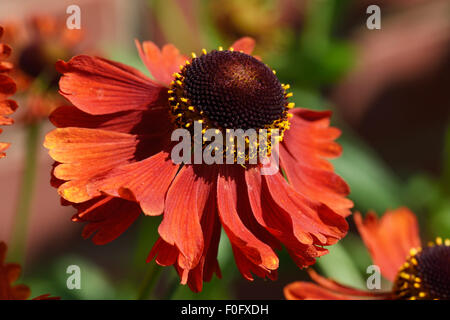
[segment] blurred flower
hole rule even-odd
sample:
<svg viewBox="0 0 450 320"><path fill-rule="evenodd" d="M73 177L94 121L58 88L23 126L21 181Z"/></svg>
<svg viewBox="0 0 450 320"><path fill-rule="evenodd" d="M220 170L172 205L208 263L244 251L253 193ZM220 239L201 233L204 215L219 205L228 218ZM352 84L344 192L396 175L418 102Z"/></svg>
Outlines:
<svg viewBox="0 0 450 320"><path fill-rule="evenodd" d="M17 108L17 104L15 101L7 99L7 98L15 93L16 89L16 85L12 79L8 75L4 74L12 70L12 63L3 60L9 57L11 52L11 48L7 45L3 43L0 43L0 125L9 125L13 123L13 120L6 117L14 112ZM0 158L4 157L5 155L4 151L9 147L9 144L0 142ZM0 38L2 37L4 29L0 25ZM0 129L0 133L3 131Z"/></svg>
<svg viewBox="0 0 450 320"><path fill-rule="evenodd" d="M354 219L363 240L371 255L374 264L379 267L383 276L394 283L390 292L364 291L345 286L330 279L326 279L309 269L310 276L317 284L306 282L295 282L285 287L285 295L287 299L299 300L310 299L326 300L377 299L413 300L420 299L450 299L450 239L437 238L435 243L429 243L428 247L421 248L417 219L414 214L407 208L400 208L396 210L386 212L379 221L373 212L369 213L363 221L359 213L355 214Z"/></svg>
<svg viewBox="0 0 450 320"><path fill-rule="evenodd" d="M6 244L4 242L0 242L0 300L26 300L31 296L31 292L28 286L24 285L13 285L14 282L19 278L21 271L20 265L12 263L5 264L5 260L6 256L7 248ZM51 298L49 294L45 294L34 298L33 300L56 300L60 298L56 297L52 297Z"/></svg>
<svg viewBox="0 0 450 320"><path fill-rule="evenodd" d="M65 28L65 19L58 19L52 16L40 15L18 22L13 21L7 22L9 32L4 35L15 48L14 53L9 60L13 63L16 67L11 75L17 84L18 94L25 93L31 95L31 99L26 98L24 104L26 107L25 113L21 120L28 122L38 121L47 118L55 106L54 102L57 98L60 105L63 100L56 93L56 88L59 76L54 67L55 62L59 59L64 59L73 56L74 50L81 40L83 36L81 30L74 29L72 30ZM35 106L39 99L40 108Z"/></svg>
<svg viewBox="0 0 450 320"><path fill-rule="evenodd" d="M151 80L135 69L113 61L83 55L74 57L68 62L59 61L56 66L63 75L60 81L60 92L75 106L63 106L52 112L51 121L59 128L47 134L44 145L55 162L52 184L57 187L64 204L71 204L79 210L73 221L89 222L82 233L85 238L93 235L94 244L103 244L115 239L131 225L141 213L151 216L164 215L159 228L159 238L150 253L148 261L155 257L158 264L166 266L174 264L183 284L187 283L193 291L200 291L204 281L209 281L214 273L220 276L217 254L222 225L230 240L238 268L245 278L253 281L253 275L275 279L279 261L275 252L283 243L299 268L313 264L316 258L329 252L322 246L334 244L346 234L348 226L345 220L353 203L345 197L350 193L347 184L334 173L332 165L325 159L340 156L341 148L334 140L341 134L338 129L329 127L330 112L317 112L304 109L290 110L295 105L289 102L288 86L280 83L272 70L250 54L254 47L254 39L244 37L227 50L220 48L188 60L172 45L165 45L161 50L152 42L137 43L141 58L155 79ZM229 128L276 128L283 132L280 147L280 162L290 184L279 171L276 175L260 175L261 165L218 164L208 165L176 165L171 158L171 134L175 128L192 129L194 120L202 123L205 129L212 128L225 132Z"/></svg>

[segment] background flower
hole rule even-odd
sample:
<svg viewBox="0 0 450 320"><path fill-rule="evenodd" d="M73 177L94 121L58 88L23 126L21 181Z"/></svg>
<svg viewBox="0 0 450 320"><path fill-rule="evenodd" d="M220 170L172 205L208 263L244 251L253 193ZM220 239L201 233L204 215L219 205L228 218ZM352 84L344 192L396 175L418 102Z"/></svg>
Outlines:
<svg viewBox="0 0 450 320"><path fill-rule="evenodd" d="M363 240L371 255L373 262L379 269L382 275L393 283L390 291L382 292L378 290L360 290L337 283L331 279L327 279L310 270L309 274L317 284L306 282L296 282L289 285L284 290L287 299L309 299L340 300L365 299L410 300L425 299L429 300L438 299L448 300L450 296L449 286L450 272L448 265L450 254L450 239L437 238L435 243L431 242L425 247L421 246L417 221L413 213L408 208L400 208L396 210L386 212L379 221L374 212L369 213L364 220L359 213L355 214L354 219Z"/></svg>
<svg viewBox="0 0 450 320"><path fill-rule="evenodd" d="M3 60L8 58L11 52L11 47L4 43L0 43L0 125L9 125L13 123L13 120L5 117L12 114L17 108L17 103L13 100L8 99L8 97L14 94L16 90L16 85L12 79L6 74L12 70L12 64ZM0 158L4 157L5 155L4 151L8 148L9 144L0 142ZM3 26L0 26L0 40L4 32Z"/></svg>

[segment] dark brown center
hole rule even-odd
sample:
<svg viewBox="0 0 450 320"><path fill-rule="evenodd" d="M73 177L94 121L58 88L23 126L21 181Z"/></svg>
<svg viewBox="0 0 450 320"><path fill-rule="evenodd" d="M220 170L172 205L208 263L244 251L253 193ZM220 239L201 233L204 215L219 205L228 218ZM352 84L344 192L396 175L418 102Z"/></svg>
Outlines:
<svg viewBox="0 0 450 320"><path fill-rule="evenodd" d="M272 124L276 119L282 119L286 110L287 100L284 89L272 70L263 63L251 56L244 53L233 51L218 51L214 50L193 60L184 70L184 83L185 97L189 99L193 107L204 114L216 128L245 129L260 129Z"/></svg>

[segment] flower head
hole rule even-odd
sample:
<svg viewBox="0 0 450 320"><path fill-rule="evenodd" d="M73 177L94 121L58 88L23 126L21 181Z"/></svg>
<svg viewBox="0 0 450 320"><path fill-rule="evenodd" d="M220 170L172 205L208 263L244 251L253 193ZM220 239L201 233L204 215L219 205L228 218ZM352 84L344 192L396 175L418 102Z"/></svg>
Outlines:
<svg viewBox="0 0 450 320"><path fill-rule="evenodd" d="M7 44L0 43L0 125L9 125L13 123L12 119L6 117L14 112L17 108L17 103L14 101L7 98L14 94L16 90L16 84L6 73L12 70L12 64L4 60L8 58L11 52L11 48ZM5 155L4 151L9 147L9 144L0 142L0 158L4 157ZM0 25L0 38L2 37L4 29ZM0 129L1 134L2 129Z"/></svg>
<svg viewBox="0 0 450 320"><path fill-rule="evenodd" d="M4 36L14 48L14 52L7 60L15 66L11 76L17 85L17 94L27 93L23 103L26 107L26 112L20 120L26 123L37 121L47 117L54 110L55 102L62 103L62 99L59 95L54 93L58 82L59 76L54 67L54 65L58 58L72 56L76 47L80 42L82 38L81 30L65 28L65 19L57 19L56 17L48 15L33 16L20 22L12 21L7 22L7 31Z"/></svg>
<svg viewBox="0 0 450 320"><path fill-rule="evenodd" d="M30 296L31 292L28 286L19 284L18 286L13 284L19 277L21 272L21 268L19 264L10 263L6 264L5 262L7 247L4 242L0 242L0 300L27 300ZM54 300L59 298L55 297L51 297L47 294L36 297L32 300Z"/></svg>
<svg viewBox="0 0 450 320"><path fill-rule="evenodd" d="M364 221L359 213L354 215L355 222L375 265L379 266L383 276L394 283L390 292L383 292L364 291L344 286L330 279L324 278L309 269L310 276L317 284L306 282L295 282L285 287L285 294L288 299L330 299L334 300L371 298L378 299L414 300L419 299L450 299L450 240L439 238L433 243L429 243L427 247L421 247L417 221L413 213L408 208L400 208L396 210L386 212L379 221L373 212L368 214Z"/></svg>
<svg viewBox="0 0 450 320"><path fill-rule="evenodd" d="M55 162L52 182L67 205L73 205L78 211L73 220L87 223L83 233L84 238L93 235L93 241L100 245L118 237L143 213L150 216L164 215L158 230L160 236L147 258L165 266L174 265L183 283L200 292L204 281L209 281L215 272L220 277L217 251L222 227L229 238L238 268L245 278L252 280L254 275L275 279L279 261L276 252L283 244L300 268L313 264L316 258L327 253L325 246L334 244L346 234L348 226L345 220L353 203L345 197L350 193L347 184L333 172L332 165L325 159L339 156L342 148L333 141L339 136L339 130L329 127L330 113L298 109L292 110L293 104L289 102L289 86L280 84L273 71L251 55L255 42L244 37L227 50L216 50L187 58L170 44L161 49L151 42L137 43L138 51L154 80L134 69L116 62L88 56L76 56L67 62L59 61L56 66L63 75L60 81L60 93L75 105L57 108L50 117L57 128L46 136L45 144ZM273 175L261 175L262 163L201 164L175 163L171 158L172 143L171 134L176 129L183 128L189 131L196 123L223 133L235 128L278 129L284 134L275 142L279 145L280 163L289 183L280 171Z"/></svg>

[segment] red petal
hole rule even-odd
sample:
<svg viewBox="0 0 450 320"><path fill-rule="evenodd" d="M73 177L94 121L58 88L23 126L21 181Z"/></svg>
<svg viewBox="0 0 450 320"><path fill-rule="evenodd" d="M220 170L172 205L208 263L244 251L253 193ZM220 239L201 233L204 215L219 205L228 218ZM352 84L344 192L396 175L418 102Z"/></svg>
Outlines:
<svg viewBox="0 0 450 320"><path fill-rule="evenodd" d="M302 109L296 109L291 112L294 116L291 120L291 128L286 133L283 141L280 147L280 161L289 181L298 192L311 199L325 204L338 213L345 217L351 213L349 208L353 207L353 202L346 198L350 191L348 185L337 175L333 171L333 167L326 158L331 158L339 156L342 150L341 146L333 141L340 135L340 130L329 127L329 122L330 112L319 112Z"/></svg>
<svg viewBox="0 0 450 320"><path fill-rule="evenodd" d="M200 167L194 166L195 175L204 182L199 182L200 186L194 187L197 191L197 210L200 221L204 245L200 259L196 266L192 269L186 265L186 257L179 251L177 247L166 242L160 238L155 245L149 255L148 261L157 255L157 263L165 266L174 264L177 271L181 279L181 284L186 284L195 292L201 291L203 286L203 281L210 281L215 272L220 278L221 274L217 259L218 247L220 239L221 227L219 219L217 214L215 185L217 170L215 167ZM166 202L170 201L168 196Z"/></svg>
<svg viewBox="0 0 450 320"><path fill-rule="evenodd" d="M169 266L175 264L177 260L179 254L179 250L174 246L169 244L162 239L158 238L149 254L147 258L148 263L156 257L156 261L159 265L164 266Z"/></svg>
<svg viewBox="0 0 450 320"><path fill-rule="evenodd" d="M15 93L16 91L16 85L12 79L10 77L3 74L0 74L0 101L4 100Z"/></svg>
<svg viewBox="0 0 450 320"><path fill-rule="evenodd" d="M178 260L179 266L183 269L192 270L198 263L203 253L204 243L202 228L200 222L201 217L210 193L214 185L212 177L200 177L194 171L194 166L190 165L186 165L180 170L172 184L167 194L163 220L158 229L160 235L167 243L177 246L184 258Z"/></svg>
<svg viewBox="0 0 450 320"><path fill-rule="evenodd" d="M345 197L350 193L349 187L343 179L333 172L328 170L324 170L319 167L304 165L300 159L295 159L282 144L280 147L280 163L285 172L290 184L296 189L296 191L313 200L323 203L341 215L345 217L351 213L349 208L353 207L353 202Z"/></svg>
<svg viewBox="0 0 450 320"><path fill-rule="evenodd" d="M264 177L272 198L276 204L291 216L295 235L298 240L304 244L316 244L329 245L333 244L344 236L348 229L348 225L343 217L337 214L324 205L307 199L293 189L286 181L281 173L273 175L265 175ZM313 239L317 238L318 242Z"/></svg>
<svg viewBox="0 0 450 320"><path fill-rule="evenodd" d="M360 298L343 294L338 293L331 291L312 283L308 282L295 282L288 285L284 288L284 294L287 300L359 300Z"/></svg>
<svg viewBox="0 0 450 320"><path fill-rule="evenodd" d="M277 276L277 270L271 270L261 266L260 264L256 264L247 258L247 254L240 248L232 244L232 248L236 264L240 272L244 278L250 281L254 281L253 274L261 278L267 277L272 280L276 280Z"/></svg>
<svg viewBox="0 0 450 320"><path fill-rule="evenodd" d="M289 214L270 200L271 198L267 185L262 179L259 168L255 167L253 168L248 168L245 172L248 194L253 213L258 222L281 242L285 245L293 259L300 268L311 265L315 263L315 258L323 254L324 249L310 245L306 245L300 242L296 237L294 233L293 220ZM313 238L306 234L302 234L302 237L306 237L311 242Z"/></svg>
<svg viewBox="0 0 450 320"><path fill-rule="evenodd" d="M407 208L403 207L398 209L386 212L379 221L377 217L373 212L368 213L364 221L359 213L355 213L354 220L362 238L371 255L373 262L380 267L382 275L393 282L399 269L403 264L409 254L410 249L419 247L421 245L417 220L414 214Z"/></svg>
<svg viewBox="0 0 450 320"><path fill-rule="evenodd" d="M87 189L87 184L92 178L104 174L112 169L133 159L137 143L136 136L109 131L101 130L78 128L66 128L62 129L56 129L46 135L44 146L49 149L50 156L56 161L62 163L56 167L54 173L56 177L62 180L70 180L59 187L59 192L62 197L72 202L78 203L86 201L96 196L100 195L98 192L90 194Z"/></svg>
<svg viewBox="0 0 450 320"><path fill-rule="evenodd" d="M170 82L174 79L173 74L180 70L180 65L184 65L188 57L181 55L177 48L171 44L167 44L160 50L152 41L144 41L141 47L140 41L135 40L136 45L140 56L145 65L156 80L165 86L169 86Z"/></svg>
<svg viewBox="0 0 450 320"><path fill-rule="evenodd" d="M3 60L7 59L11 53L11 47L5 44L1 43L0 44L0 61Z"/></svg>
<svg viewBox="0 0 450 320"><path fill-rule="evenodd" d="M71 127L77 127L108 130L125 133L130 133L144 135L165 135L172 127L168 112L168 108L164 107L160 107L145 111L127 111L104 115L92 115L84 112L73 106L62 106L53 111L50 116L50 120L55 126L60 128Z"/></svg>
<svg viewBox="0 0 450 320"><path fill-rule="evenodd" d="M236 180L237 174L244 174L237 170L235 166L221 165L218 180L218 187L217 187L219 215L223 226L232 244L239 248L246 258L256 265L269 270L274 270L278 268L278 258L270 246L258 239L244 224L240 218L237 210L237 187Z"/></svg>
<svg viewBox="0 0 450 320"><path fill-rule="evenodd" d="M319 285L326 289L333 291L340 294L347 295L365 297L378 297L376 298L384 297L384 298L390 295L390 292L384 292L386 293L378 292L364 291L346 286L339 283L331 279L326 279L328 278L323 277L317 273L312 269L308 269L308 274L310 275L311 279L315 281Z"/></svg>
<svg viewBox="0 0 450 320"><path fill-rule="evenodd" d="M255 47L256 43L254 39L249 37L243 37L234 42L230 47L231 48L232 48L236 51L242 51L247 54L250 55L251 55Z"/></svg>
<svg viewBox="0 0 450 320"><path fill-rule="evenodd" d="M103 176L91 180L88 186L89 194L95 194L101 191L114 196L139 202L142 209L146 215L158 215L163 212L165 196L173 179L178 169L178 165L174 164L170 158L170 154L166 151L161 151L153 156L144 160L120 166L110 171Z"/></svg>
<svg viewBox="0 0 450 320"><path fill-rule="evenodd" d="M163 101L167 101L167 90L157 84L135 69L122 64L104 59L81 55L73 58L68 62L58 61L56 65L59 72L63 73L59 84L60 88L60 93L78 108L90 114L108 114L122 111L133 110L146 110L156 105L164 105Z"/></svg>
<svg viewBox="0 0 450 320"><path fill-rule="evenodd" d="M0 300L26 300L30 295L30 290L27 286L23 285L18 285L12 286L13 282L17 280L21 272L21 267L17 264L5 264L5 260L6 256L7 248L6 244L4 242L0 242Z"/></svg>
<svg viewBox="0 0 450 320"><path fill-rule="evenodd" d="M110 197L98 197L82 205L75 205L80 209L74 220L82 222L88 222L88 224L84 227L82 235L85 239L93 235L92 240L96 245L102 245L110 242L120 236L124 231L128 229L131 225L139 216L142 212L138 204L134 202L128 201L122 199Z"/></svg>
<svg viewBox="0 0 450 320"><path fill-rule="evenodd" d="M213 203L207 203L212 209L210 209L203 214L202 227L204 234L205 247L203 253L203 255L198 264L194 269L190 271L188 275L187 284L193 292L201 292L203 285L203 281L209 282L215 272L221 278L221 273L217 258L218 248L221 231L221 227L214 201ZM184 271L180 267L177 268L181 278ZM215 201L215 196L210 198Z"/></svg>

